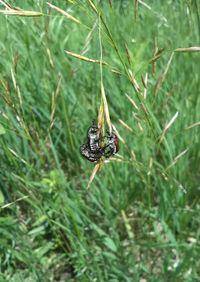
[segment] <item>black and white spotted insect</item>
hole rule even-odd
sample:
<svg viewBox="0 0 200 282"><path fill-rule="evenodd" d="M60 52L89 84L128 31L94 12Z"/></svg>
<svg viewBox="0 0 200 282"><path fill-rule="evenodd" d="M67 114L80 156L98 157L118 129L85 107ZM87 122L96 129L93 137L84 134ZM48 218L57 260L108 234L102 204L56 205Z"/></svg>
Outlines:
<svg viewBox="0 0 200 282"><path fill-rule="evenodd" d="M108 132L107 136L100 137L100 131L94 121L93 122L92 126L88 129L87 136L87 143L82 145L81 144L80 151L81 155L88 160L92 162L95 162L99 160L103 157L108 158L117 153L119 149L118 140L117 136L113 132L111 133Z"/></svg>
<svg viewBox="0 0 200 282"><path fill-rule="evenodd" d="M82 145L81 144L80 151L81 155L88 160L92 162L96 162L97 161L102 157L104 153L104 149L100 146L100 131L94 121L91 127L89 127L87 134L87 143Z"/></svg>
<svg viewBox="0 0 200 282"><path fill-rule="evenodd" d="M100 131L98 127L96 126L94 120L92 125L88 130L88 135L87 133L89 147L90 147L91 152L98 152L100 148Z"/></svg>
<svg viewBox="0 0 200 282"><path fill-rule="evenodd" d="M82 156L91 162L95 162L99 160L103 156L104 150L100 148L98 151L92 152L90 149L89 144L83 144L82 146L81 144L80 151Z"/></svg>

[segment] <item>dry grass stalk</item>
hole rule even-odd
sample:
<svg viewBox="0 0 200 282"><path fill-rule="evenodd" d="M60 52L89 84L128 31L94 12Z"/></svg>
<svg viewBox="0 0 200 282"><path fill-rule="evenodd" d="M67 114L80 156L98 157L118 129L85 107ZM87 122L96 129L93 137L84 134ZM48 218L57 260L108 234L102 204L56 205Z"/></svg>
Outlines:
<svg viewBox="0 0 200 282"><path fill-rule="evenodd" d="M87 62L100 64L105 65L107 65L107 63L103 61L89 58L75 53L65 50L66 53L71 56L76 58Z"/></svg>
<svg viewBox="0 0 200 282"><path fill-rule="evenodd" d="M55 121L55 117L56 105L57 98L60 92L61 84L61 77L60 75L59 79L55 93L54 92L52 96L51 111L50 122L49 131L52 128Z"/></svg>
<svg viewBox="0 0 200 282"><path fill-rule="evenodd" d="M20 10L10 9L8 10L0 10L0 14L1 13L5 15L16 16L34 17L44 16L44 14L40 12L32 11Z"/></svg>
<svg viewBox="0 0 200 282"><path fill-rule="evenodd" d="M144 130L141 124L140 117L139 119L138 114L133 111L132 114L133 114L133 118L136 120L137 124L138 127L141 132L145 131Z"/></svg>
<svg viewBox="0 0 200 282"><path fill-rule="evenodd" d="M156 83L155 89L154 92L155 96L157 94L166 76L168 71L174 55L174 53L173 51L164 69L160 75Z"/></svg>
<svg viewBox="0 0 200 282"><path fill-rule="evenodd" d="M100 54L100 60L97 61L100 63L100 68L101 88L101 103L99 108L98 117L98 127L100 130L100 136L104 136L104 114L106 119L110 134L112 131L112 126L110 118L109 110L105 92L103 81L103 72L102 68L103 62L102 58L103 58L102 44L101 39L101 20L99 15L99 34ZM89 188L95 176L100 169L103 164L103 160L102 162L101 158L95 166L90 177L87 189ZM103 142L103 138L100 145L103 146L104 140ZM88 0L90 2L90 6L94 4L89 0ZM96 7L94 5L93 9Z"/></svg>
<svg viewBox="0 0 200 282"><path fill-rule="evenodd" d="M108 0L110 6L112 9L112 0Z"/></svg>
<svg viewBox="0 0 200 282"><path fill-rule="evenodd" d="M101 84L101 92L103 100L104 106L104 111L106 120L109 130L110 134L112 131L112 126L110 118L109 110L107 100L105 93L104 87L102 82Z"/></svg>
<svg viewBox="0 0 200 282"><path fill-rule="evenodd" d="M149 161L149 169L151 169L153 165L153 158L151 157Z"/></svg>
<svg viewBox="0 0 200 282"><path fill-rule="evenodd" d="M178 112L176 112L176 113L172 118L165 126L161 135L159 143L161 143L162 142L167 131L175 121L176 120L178 116Z"/></svg>
<svg viewBox="0 0 200 282"><path fill-rule="evenodd" d="M104 164L109 163L112 161L119 162L123 162L125 161L121 158L114 157L110 157L109 159L104 160Z"/></svg>
<svg viewBox="0 0 200 282"><path fill-rule="evenodd" d="M138 13L138 0L134 0L134 15L135 21L137 19Z"/></svg>
<svg viewBox="0 0 200 282"><path fill-rule="evenodd" d="M49 62L52 68L53 66L54 68L54 63L52 57L50 49L47 47L46 48L47 53L49 61Z"/></svg>
<svg viewBox="0 0 200 282"><path fill-rule="evenodd" d="M13 155L19 159L22 163L27 164L27 162L22 158L12 149L8 147L8 149Z"/></svg>
<svg viewBox="0 0 200 282"><path fill-rule="evenodd" d="M142 133L144 130L140 122L137 122L138 127Z"/></svg>
<svg viewBox="0 0 200 282"><path fill-rule="evenodd" d="M147 84L144 77L143 76L142 74L141 76L141 80L144 87L147 88ZM145 77L147 74L146 72L146 74Z"/></svg>
<svg viewBox="0 0 200 282"><path fill-rule="evenodd" d="M92 28L88 34L85 40L85 43L81 53L81 55L84 55L89 49L89 45L91 41L93 33L97 25L98 21L98 19L97 19L94 24Z"/></svg>
<svg viewBox="0 0 200 282"><path fill-rule="evenodd" d="M20 90L18 85L17 84L15 76L15 72L13 68L11 68L11 75L13 83L14 88L16 92L20 105L21 107L22 105L22 98Z"/></svg>
<svg viewBox="0 0 200 282"><path fill-rule="evenodd" d="M19 100L20 106L22 106L23 102L22 101L22 97L19 86L17 86L16 90L17 96Z"/></svg>
<svg viewBox="0 0 200 282"><path fill-rule="evenodd" d="M162 53L164 50L164 48L159 49L156 47L155 51L154 49L154 53L153 57L150 62L153 64L155 64L156 61L161 57Z"/></svg>
<svg viewBox="0 0 200 282"><path fill-rule="evenodd" d="M88 190L91 184L94 179L95 176L100 169L101 167L101 163L97 163L94 168L90 177L87 187Z"/></svg>
<svg viewBox="0 0 200 282"><path fill-rule="evenodd" d="M123 121L120 119L119 118L119 122L126 128L130 131L133 132L133 129L129 126Z"/></svg>
<svg viewBox="0 0 200 282"><path fill-rule="evenodd" d="M5 1L4 0L0 0L0 4L1 4L9 10L13 10L20 11L23 10L18 7L14 6L13 6Z"/></svg>
<svg viewBox="0 0 200 282"><path fill-rule="evenodd" d="M133 150L131 150L131 154L132 160L136 161L136 156Z"/></svg>
<svg viewBox="0 0 200 282"><path fill-rule="evenodd" d="M145 103L141 103L141 105L146 115L148 115L148 112L145 105L143 104Z"/></svg>
<svg viewBox="0 0 200 282"><path fill-rule="evenodd" d="M0 3L5 7L8 9L9 9L13 10L11 9L15 10L16 9L17 11L17 8L16 8L12 6L6 2L2 0L0 0Z"/></svg>
<svg viewBox="0 0 200 282"><path fill-rule="evenodd" d="M122 75L122 74L119 70L115 69L111 69L111 73L112 71L113 73L118 75Z"/></svg>
<svg viewBox="0 0 200 282"><path fill-rule="evenodd" d="M121 211L121 212L124 223L127 233L128 236L130 240L133 240L134 238L134 233L133 233L131 225L130 225L128 217L126 215L124 210Z"/></svg>
<svg viewBox="0 0 200 282"><path fill-rule="evenodd" d="M60 8L48 2L46 3L53 9L57 11L65 16L70 20L71 20L79 24L81 24L81 22L79 20L72 16L68 13Z"/></svg>
<svg viewBox="0 0 200 282"><path fill-rule="evenodd" d="M16 90L17 89L17 85L15 75L13 70L11 67L11 75L13 83L14 89Z"/></svg>
<svg viewBox="0 0 200 282"><path fill-rule="evenodd" d="M9 120L9 118L4 112L0 111L0 115L7 120Z"/></svg>
<svg viewBox="0 0 200 282"><path fill-rule="evenodd" d="M192 124L185 129L190 129L196 127L196 126L200 126L200 122L195 122L197 123Z"/></svg>
<svg viewBox="0 0 200 282"><path fill-rule="evenodd" d="M140 4L147 8L148 10L152 10L152 8L147 4L141 0L138 0Z"/></svg>
<svg viewBox="0 0 200 282"><path fill-rule="evenodd" d="M158 52L157 41L155 37L154 41L154 45L153 58L155 57L157 52ZM152 61L152 73L155 74L156 70L156 62L154 61Z"/></svg>
<svg viewBox="0 0 200 282"><path fill-rule="evenodd" d="M147 96L147 89L148 77L148 73L145 74L144 83L144 89L143 96L145 100Z"/></svg>
<svg viewBox="0 0 200 282"><path fill-rule="evenodd" d="M184 155L187 153L188 149L189 148L186 149L183 151L178 155L177 155L170 165L165 169L165 172L170 168L175 165L178 160Z"/></svg>
<svg viewBox="0 0 200 282"><path fill-rule="evenodd" d="M176 89L176 86L172 86L172 87L166 95L165 94L166 97L162 103L158 113L161 113L163 110L168 104L170 100Z"/></svg>
<svg viewBox="0 0 200 282"><path fill-rule="evenodd" d="M129 78L132 83L132 84L134 88L137 93L140 93L141 90L139 85L136 80L131 70L129 70Z"/></svg>
<svg viewBox="0 0 200 282"><path fill-rule="evenodd" d="M126 96L131 103L134 107L137 111L138 110L138 106L137 105L134 101L129 95L125 93Z"/></svg>
<svg viewBox="0 0 200 282"><path fill-rule="evenodd" d="M104 129L103 131L104 125L104 106L103 99L101 96L101 102L98 113L98 128L102 129L101 130L101 134L103 137L104 131L103 133Z"/></svg>
<svg viewBox="0 0 200 282"><path fill-rule="evenodd" d="M99 15L99 13L96 7L92 1L90 0L86 0L90 3L89 4L95 12L95 13Z"/></svg>
<svg viewBox="0 0 200 282"><path fill-rule="evenodd" d="M126 144L125 140L123 139L114 125L112 123L112 127L119 140L124 144Z"/></svg>
<svg viewBox="0 0 200 282"><path fill-rule="evenodd" d="M127 44L125 42L125 48L128 61L129 65L131 65L131 53L129 49L128 48Z"/></svg>
<svg viewBox="0 0 200 282"><path fill-rule="evenodd" d="M138 114L133 111L132 110L133 118L138 122L140 122L140 117L139 119Z"/></svg>
<svg viewBox="0 0 200 282"><path fill-rule="evenodd" d="M24 196L20 198L19 198L12 202L2 206L1 209L7 208L8 207L16 203L17 202L21 201L29 197L30 196Z"/></svg>
<svg viewBox="0 0 200 282"><path fill-rule="evenodd" d="M100 111L103 106L103 113L102 120L98 120L98 124L100 125L100 130L103 137L104 121L104 113L105 115L106 120L109 130L110 134L112 131L112 126L110 118L109 110L106 96L103 81L103 71L102 67L103 55L102 43L101 38L101 20L99 15L99 36L100 54L100 70L101 88L101 100Z"/></svg>
<svg viewBox="0 0 200 282"><path fill-rule="evenodd" d="M178 48L173 51L175 52L200 52L200 47L190 47L186 48Z"/></svg>

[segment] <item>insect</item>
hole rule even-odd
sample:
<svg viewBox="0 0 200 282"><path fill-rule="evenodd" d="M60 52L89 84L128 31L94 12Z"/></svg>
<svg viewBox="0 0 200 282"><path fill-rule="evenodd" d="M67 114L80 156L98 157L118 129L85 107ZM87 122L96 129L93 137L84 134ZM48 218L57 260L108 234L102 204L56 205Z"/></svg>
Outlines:
<svg viewBox="0 0 200 282"><path fill-rule="evenodd" d="M98 127L96 126L94 120L92 125L88 130L88 143L91 151L94 152L99 151L100 147L100 131Z"/></svg>
<svg viewBox="0 0 200 282"><path fill-rule="evenodd" d="M82 146L81 144L80 151L82 156L88 160L92 162L96 162L97 161L103 156L104 151L101 147L98 151L92 152L90 149L89 144L83 144Z"/></svg>
<svg viewBox="0 0 200 282"><path fill-rule="evenodd" d="M106 145L104 149L104 155L107 159L108 158L111 156L116 154L119 150L119 142L118 138L116 134L112 132L111 134L110 132L108 136L105 136L107 139L108 140Z"/></svg>
<svg viewBox="0 0 200 282"><path fill-rule="evenodd" d="M103 155L104 154L104 150L100 145L100 131L98 127L96 126L94 120L92 126L88 129L87 136L87 143L82 145L81 144L80 151L81 155L88 160L92 162L98 161Z"/></svg>
<svg viewBox="0 0 200 282"><path fill-rule="evenodd" d="M82 145L81 144L80 151L81 155L88 160L92 162L95 162L101 159L101 157L109 158L110 157L118 152L119 148L118 142L118 138L116 134L107 132L109 134L100 138L100 131L94 121L91 127L89 127L87 134L87 143Z"/></svg>

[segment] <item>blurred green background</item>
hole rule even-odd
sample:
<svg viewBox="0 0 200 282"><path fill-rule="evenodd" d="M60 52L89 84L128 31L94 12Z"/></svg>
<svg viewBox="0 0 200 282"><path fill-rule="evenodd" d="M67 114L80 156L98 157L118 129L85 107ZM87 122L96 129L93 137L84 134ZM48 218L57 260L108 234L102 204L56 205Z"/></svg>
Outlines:
<svg viewBox="0 0 200 282"><path fill-rule="evenodd" d="M42 17L25 17L0 15L0 281L84 281L140 282L176 281L199 282L200 278L200 141L199 123L200 119L200 52L175 52L167 73L166 69L172 52L178 48L200 46L200 4L198 0L108 1L54 1L50 2L82 22L77 23L48 6L47 1L13 1L8 3L21 9L42 12ZM120 151L116 159L104 164L87 190L87 185L95 165L80 157L79 148L86 140L87 129L97 117L101 99L101 86L100 65L80 60L66 54L66 50L94 59L100 59L100 39L102 43L103 60L109 64L103 67L103 81L112 122L125 142L120 142ZM131 71L142 90L137 94L130 80ZM142 95L144 88L141 77L145 77L148 72L148 78L146 100ZM161 55L151 68L156 49ZM164 128L174 117L178 117L165 133ZM137 103L137 110L128 100L126 94ZM0 3L1 10L6 10L5 4ZM100 11L101 17L96 14L94 7ZM160 76L166 73L162 80Z"/></svg>

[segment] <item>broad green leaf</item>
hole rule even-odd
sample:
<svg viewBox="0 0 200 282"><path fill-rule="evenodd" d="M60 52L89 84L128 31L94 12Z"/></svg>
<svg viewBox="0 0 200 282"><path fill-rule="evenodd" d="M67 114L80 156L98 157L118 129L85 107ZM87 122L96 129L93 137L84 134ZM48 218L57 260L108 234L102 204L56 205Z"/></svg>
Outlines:
<svg viewBox="0 0 200 282"><path fill-rule="evenodd" d="M0 135L2 135L6 133L6 132L3 126L0 124Z"/></svg>
<svg viewBox="0 0 200 282"><path fill-rule="evenodd" d="M106 237L104 240L104 243L111 251L116 252L117 252L117 247L114 241L110 238Z"/></svg>
<svg viewBox="0 0 200 282"><path fill-rule="evenodd" d="M4 197L2 192L1 191L0 189L0 205L3 205L4 203Z"/></svg>

